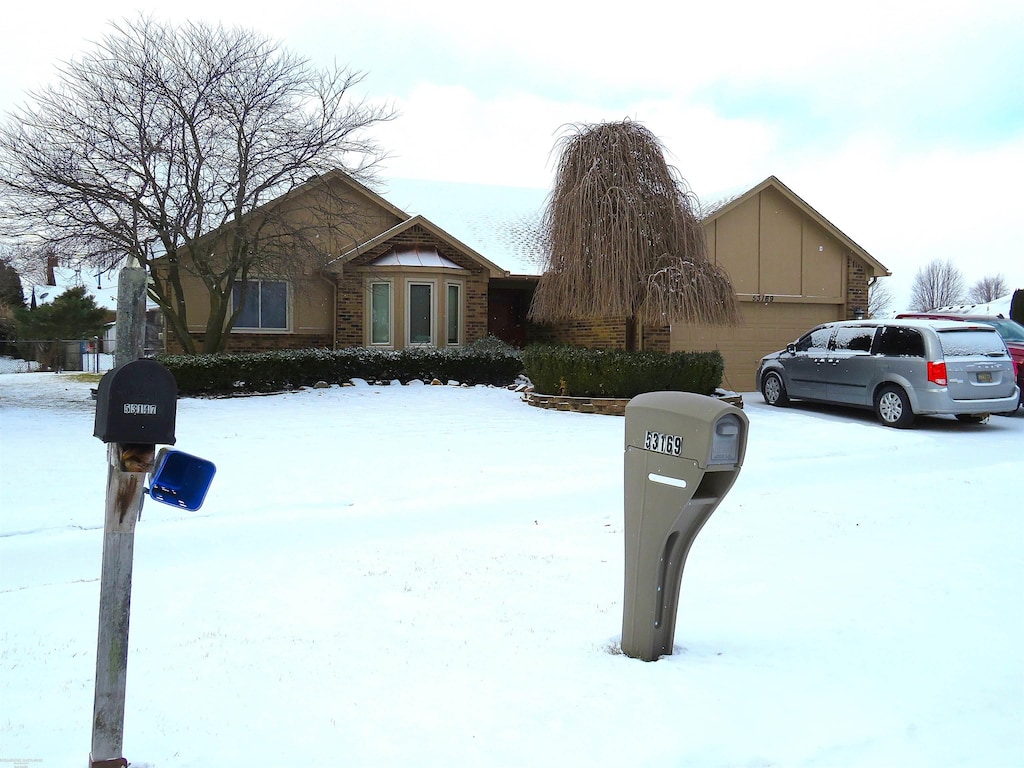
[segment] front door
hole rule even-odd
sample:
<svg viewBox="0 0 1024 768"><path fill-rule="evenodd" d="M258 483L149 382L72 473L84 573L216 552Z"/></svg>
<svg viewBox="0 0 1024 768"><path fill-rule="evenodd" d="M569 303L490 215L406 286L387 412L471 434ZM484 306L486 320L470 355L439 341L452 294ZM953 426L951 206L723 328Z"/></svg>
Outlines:
<svg viewBox="0 0 1024 768"><path fill-rule="evenodd" d="M488 334L496 337L519 349L526 345L526 316L529 306L529 296L524 290L510 289L491 289L488 295Z"/></svg>

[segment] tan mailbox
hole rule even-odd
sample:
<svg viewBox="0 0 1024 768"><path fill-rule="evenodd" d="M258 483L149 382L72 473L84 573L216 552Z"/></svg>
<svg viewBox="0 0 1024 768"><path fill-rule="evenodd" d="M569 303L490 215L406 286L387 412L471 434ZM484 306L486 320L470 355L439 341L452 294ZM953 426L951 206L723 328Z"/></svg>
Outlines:
<svg viewBox="0 0 1024 768"><path fill-rule="evenodd" d="M650 661L672 654L682 569L695 537L736 480L744 458L749 421L742 410L717 399L692 393L654 392L636 396L626 405L624 474L625 518L625 585L621 649L628 656Z"/></svg>

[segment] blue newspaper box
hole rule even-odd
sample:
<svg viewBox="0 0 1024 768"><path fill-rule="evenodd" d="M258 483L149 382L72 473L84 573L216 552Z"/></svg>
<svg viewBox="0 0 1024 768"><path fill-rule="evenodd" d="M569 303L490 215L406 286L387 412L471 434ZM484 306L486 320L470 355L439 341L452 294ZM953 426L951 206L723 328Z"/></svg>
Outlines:
<svg viewBox="0 0 1024 768"><path fill-rule="evenodd" d="M210 461L177 450L163 449L158 456L150 484L149 494L154 500L191 511L196 511L201 507L216 471L215 465Z"/></svg>

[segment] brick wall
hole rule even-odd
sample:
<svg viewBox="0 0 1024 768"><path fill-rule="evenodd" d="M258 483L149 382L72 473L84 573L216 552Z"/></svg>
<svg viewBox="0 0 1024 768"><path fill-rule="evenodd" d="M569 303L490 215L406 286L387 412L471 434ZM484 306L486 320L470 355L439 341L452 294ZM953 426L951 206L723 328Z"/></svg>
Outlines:
<svg viewBox="0 0 1024 768"><path fill-rule="evenodd" d="M626 325L624 317L611 317L597 320L578 321L558 323L547 326L545 335L549 339L548 343L580 346L595 349L625 349Z"/></svg>
<svg viewBox="0 0 1024 768"><path fill-rule="evenodd" d="M846 319L855 319L856 311L859 307L862 317L866 317L868 308L868 278L866 266L859 260L848 254L847 259L847 284L846 307Z"/></svg>
<svg viewBox="0 0 1024 768"><path fill-rule="evenodd" d="M532 327L528 339L528 343L562 344L597 349L626 349L626 323L624 317L611 317L590 321L579 321ZM643 329L643 349L647 351L669 352L670 346L670 328L648 326Z"/></svg>
<svg viewBox="0 0 1024 768"><path fill-rule="evenodd" d="M652 327L648 326L643 328L643 349L647 351L654 351L666 353L670 351L670 326L656 327Z"/></svg>
<svg viewBox="0 0 1024 768"><path fill-rule="evenodd" d="M256 352L289 349L333 348L333 338L328 334L250 334L233 332L227 335L224 352L231 353ZM170 334L166 345L168 354L182 354L183 346ZM205 333L191 333L197 347L201 350Z"/></svg>
<svg viewBox="0 0 1024 768"><path fill-rule="evenodd" d="M337 333L337 348L364 346L365 289L363 276L349 272L345 274L338 280L336 325Z"/></svg>
<svg viewBox="0 0 1024 768"><path fill-rule="evenodd" d="M465 342L470 343L487 336L488 330L488 277L482 268L477 267L471 276L465 279L465 311L464 324Z"/></svg>
<svg viewBox="0 0 1024 768"><path fill-rule="evenodd" d="M366 293L365 288L366 271L355 271L360 267L365 267L396 246L418 246L429 245L436 248L441 255L469 271L469 275L459 275L459 279L464 281L465 287L464 341L468 343L487 336L488 314L488 285L489 277L486 269L446 243L437 239L422 227L416 226L390 239L376 248L361 254L346 264L344 273L338 282L337 315L337 344L339 348L365 345L364 325ZM416 272L388 272L401 280L415 276Z"/></svg>

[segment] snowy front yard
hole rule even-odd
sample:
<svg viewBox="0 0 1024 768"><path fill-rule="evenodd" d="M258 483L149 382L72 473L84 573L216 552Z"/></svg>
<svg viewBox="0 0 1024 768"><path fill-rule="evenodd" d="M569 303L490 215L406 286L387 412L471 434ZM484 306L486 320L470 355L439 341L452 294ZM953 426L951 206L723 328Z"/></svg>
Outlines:
<svg viewBox="0 0 1024 768"><path fill-rule="evenodd" d="M755 395L745 395L751 435L745 466L733 490L696 540L683 577L674 655L649 664L616 653L623 613L622 418L530 409L511 391L488 388L359 386L262 397L179 401L176 448L214 460L219 470L202 511L187 514L148 500L136 533L124 753L135 767L408 766L864 766L1008 768L1024 764L1024 526L1018 483L1024 466L1024 414L978 426L924 417L911 432L882 428L869 413L809 406L771 410ZM0 702L0 758L50 768L86 764L90 743L106 451L94 437L89 385L55 373L0 374Z"/></svg>

